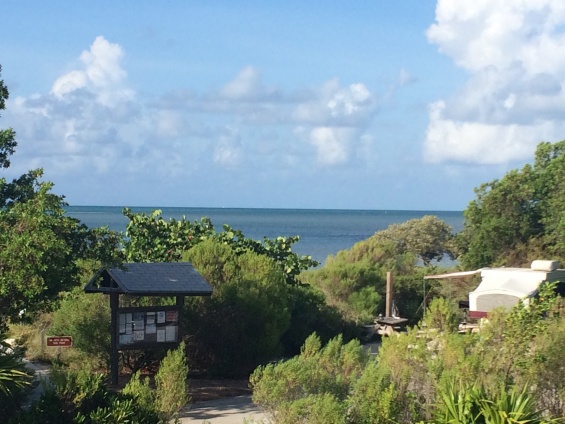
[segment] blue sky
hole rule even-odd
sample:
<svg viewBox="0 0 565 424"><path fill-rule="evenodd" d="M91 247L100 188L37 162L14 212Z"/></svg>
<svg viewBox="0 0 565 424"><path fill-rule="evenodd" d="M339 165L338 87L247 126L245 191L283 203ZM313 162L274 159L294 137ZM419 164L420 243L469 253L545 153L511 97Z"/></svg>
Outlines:
<svg viewBox="0 0 565 424"><path fill-rule="evenodd" d="M532 160L537 143L565 139L565 4L557 0L462 0L261 2L257 1L101 1L95 2L1 1L0 58L2 77L10 90L10 100L0 119L0 128L14 127L19 145L9 170L0 172L9 179L35 167L44 167L45 177L74 205L461 210L475 197L472 189Z"/></svg>

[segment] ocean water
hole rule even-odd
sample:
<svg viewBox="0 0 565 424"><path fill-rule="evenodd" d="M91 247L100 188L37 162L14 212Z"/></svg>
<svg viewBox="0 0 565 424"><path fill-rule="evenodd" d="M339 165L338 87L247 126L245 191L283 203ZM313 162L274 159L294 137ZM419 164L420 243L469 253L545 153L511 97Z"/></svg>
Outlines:
<svg viewBox="0 0 565 424"><path fill-rule="evenodd" d="M427 215L434 215L443 220L457 232L463 229L463 213L459 211L342 210L292 209L196 208L167 207L163 208L139 207L132 207L132 212L149 214L156 209L162 210L162 217L167 220L171 218L180 219L184 216L191 221L199 220L203 217L210 218L217 231L221 231L223 224L227 224L233 228L241 230L245 236L262 241L264 237L273 238L280 236L300 236L300 241L293 245L293 250L300 255L309 255L323 264L328 255L334 255L341 250L350 249L356 242L367 239L377 231L387 228L391 224L400 223ZM91 228L105 226L117 231L125 231L128 220L122 213L122 207L91 206L68 206L67 214L78 219Z"/></svg>

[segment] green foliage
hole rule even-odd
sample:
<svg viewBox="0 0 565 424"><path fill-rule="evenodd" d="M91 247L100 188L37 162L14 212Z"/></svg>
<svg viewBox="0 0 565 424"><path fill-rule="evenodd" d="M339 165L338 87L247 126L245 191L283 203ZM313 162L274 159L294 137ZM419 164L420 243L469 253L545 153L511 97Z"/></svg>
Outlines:
<svg viewBox="0 0 565 424"><path fill-rule="evenodd" d="M281 337L281 341L284 357L291 357L300 353L300 348L310 334L315 333L319 336L323 343L326 343L338 334L342 334L346 341L350 340L354 335L355 327L346 323L342 318L337 309L327 304L324 295L319 290L312 286L307 284L302 284L289 287L290 323L288 328Z"/></svg>
<svg viewBox="0 0 565 424"><path fill-rule="evenodd" d="M454 241L451 228L444 222L433 216L425 216L420 219L414 219L402 224L394 224L363 241L357 243L350 249L339 252L335 257L328 257L324 267L301 274L301 280L318 288L323 292L329 304L337 308L345 319L358 323L372 322L375 316L384 312L384 303L386 288L386 273L391 272L395 275L394 298L402 316L415 318L421 315L422 295L421 291L422 279L430 262L440 259L446 255L451 257L455 255ZM422 262L426 267L420 267Z"/></svg>
<svg viewBox="0 0 565 424"><path fill-rule="evenodd" d="M542 417L541 413L537 408L534 399L529 393L526 386L519 392L514 386L509 390L502 386L494 400L488 399L481 399L480 403L482 415L485 417L485 422L489 424L505 424L509 423L514 424L533 424L545 422Z"/></svg>
<svg viewBox="0 0 565 424"><path fill-rule="evenodd" d="M481 416L481 403L486 395L483 391L475 386L465 387L461 383L457 389L453 383L439 393L439 402L435 414L437 422L456 424L465 424L484 423L484 417Z"/></svg>
<svg viewBox="0 0 565 424"><path fill-rule="evenodd" d="M77 287L61 301L59 309L53 313L52 324L49 330L50 335L64 335L73 337L73 350L80 352L83 359L88 361L93 368L101 366L105 368L109 363L110 341L110 310L108 298L102 294L87 294L82 291L82 287Z"/></svg>
<svg viewBox="0 0 565 424"><path fill-rule="evenodd" d="M373 322L378 310L378 306L381 302L381 296L376 291L375 287L366 286L357 291L351 293L347 300L347 302L350 306L353 313L356 317L356 321L363 323L371 323Z"/></svg>
<svg viewBox="0 0 565 424"><path fill-rule="evenodd" d="M63 410L72 416L79 412L95 410L99 405L104 405L108 399L108 394L105 386L103 374L98 374L86 371L69 371L62 369L52 368L50 375L50 382L57 397L62 404Z"/></svg>
<svg viewBox="0 0 565 424"><path fill-rule="evenodd" d="M17 145L15 138L15 132L11 129L0 130L0 168L8 168L10 164L9 158L14 152ZM3 80L0 79L0 110L4 110L6 101L9 97L9 93L8 89L5 85ZM0 64L0 74L2 69Z"/></svg>
<svg viewBox="0 0 565 424"><path fill-rule="evenodd" d="M347 417L346 402L338 399L334 396L328 393L316 394L308 395L289 404L287 409L284 414L277 415L276 422L280 424L293 424L297 423L312 424L344 424L348 422Z"/></svg>
<svg viewBox="0 0 565 424"><path fill-rule="evenodd" d="M200 222L191 222L184 217L180 220L172 219L167 221L162 218L160 210L156 210L149 215L143 214L134 214L131 210L126 208L123 213L130 220L126 229L126 239L124 243L126 262L148 262L179 261L183 254L202 241L212 239L228 246L238 255L250 251L270 258L279 266L285 276L287 283L294 284L298 282L297 277L302 271L319 264L309 256L299 256L292 251L292 245L299 240L299 236L287 237L278 237L273 240L266 238L261 242L245 237L241 231L224 224L222 232L217 232L209 218L202 218Z"/></svg>
<svg viewBox="0 0 565 424"><path fill-rule="evenodd" d="M50 382L39 400L33 403L30 409L26 411L20 411L9 423L34 424L40 422L46 424L110 424L123 423L156 424L162 422L154 409L146 408L146 404L138 401L138 397L132 394L114 393L108 391L104 385L105 376L100 374L94 374L87 371L75 371L59 369L52 369Z"/></svg>
<svg viewBox="0 0 565 424"><path fill-rule="evenodd" d="M224 224L224 231L218 234L218 238L221 242L229 244L237 252L244 250L249 250L261 255L264 255L270 258L280 267L284 274L286 282L291 285L298 283L298 275L303 271L320 264L311 258L311 256L299 256L292 251L292 245L300 240L300 236L285 237L279 236L272 240L265 237L262 243L245 237L241 231L232 229L232 228Z"/></svg>
<svg viewBox="0 0 565 424"><path fill-rule="evenodd" d="M352 263L329 259L324 267L306 274L302 276L302 280L318 288L323 292L328 303L338 308L345 319L357 322L373 321L369 317L374 317L382 305L382 297L380 293L384 293L385 280L383 276L385 273L378 263L372 263L366 259ZM361 297L361 292L365 297Z"/></svg>
<svg viewBox="0 0 565 424"><path fill-rule="evenodd" d="M483 184L475 190L476 199L470 202L464 213L465 218L464 229L458 236L458 244L464 253L460 259L465 268L477 268L494 265L521 266L528 264L534 259L549 257L565 261L565 210L563 206L565 191L563 182L565 177L565 140L553 144L544 142L538 145L533 166L528 164L519 170L512 170L500 179Z"/></svg>
<svg viewBox="0 0 565 424"><path fill-rule="evenodd" d="M529 394L527 388L519 390L515 387L507 388L501 387L499 391L489 396L480 386L467 386L461 383L457 389L454 384L439 392L440 401L435 414L436 418L435 422L458 424L534 424L546 422L537 408L533 397Z"/></svg>
<svg viewBox="0 0 565 424"><path fill-rule="evenodd" d="M189 352L192 361L204 368L224 376L246 376L259 364L281 355L281 337L289 327L290 320L288 287L281 269L269 258L250 251L237 255L231 248L216 241L208 240L192 248L186 256L214 288L211 298L199 298L187 299L186 317L185 321L189 333L193 335Z"/></svg>
<svg viewBox="0 0 565 424"><path fill-rule="evenodd" d="M188 250L195 244L202 240L210 237L214 232L214 228L209 219L203 218L200 223L187 221L184 217L180 220L171 219L167 221L162 218L160 209L153 211L150 215L133 213L130 209L125 208L122 213L130 220L126 228L126 238L124 246L126 262L158 262L179 261L184 251Z"/></svg>
<svg viewBox="0 0 565 424"><path fill-rule="evenodd" d="M530 361L521 368L522 372L517 379L519 383L524 384L531 382L535 382L535 391L537 395L538 403L542 409L547 411L554 416L565 416L565 370L563 366L563 346L565 346L565 320L561 319L556 319L553 323L549 325L543 334L536 335L535 344L531 348L529 356Z"/></svg>
<svg viewBox="0 0 565 424"><path fill-rule="evenodd" d="M60 198L48 193L52 185L45 183L36 183L37 191L32 198L24 202L18 202L8 209L0 210L0 295L0 309L2 316L18 320L20 311L25 310L29 313L47 308L60 292L68 289L77 283L78 268L75 261L81 253L79 234L80 228L75 220L66 217Z"/></svg>
<svg viewBox="0 0 565 424"><path fill-rule="evenodd" d="M410 403L403 399L391 379L390 373L378 364L376 360L370 360L362 374L355 383L349 399L349 414L350 422L362 424L382 423L399 422L403 413L409 412Z"/></svg>
<svg viewBox="0 0 565 424"><path fill-rule="evenodd" d="M421 323L421 326L431 330L453 332L457 330L459 322L459 315L454 307L446 298L434 298L430 303L426 314Z"/></svg>
<svg viewBox="0 0 565 424"><path fill-rule="evenodd" d="M369 358L368 354L362 346L355 340L344 345L340 336L329 341L327 345L322 348L320 339L315 335L311 335L305 342L300 355L286 361L257 368L251 376L250 381L253 388L253 400L258 404L277 422L291 422L299 417L299 422L321 422L322 417L333 422L343 422L344 403L353 384L359 377ZM321 415L320 405L325 405L330 408L325 412L329 415Z"/></svg>
<svg viewBox="0 0 565 424"><path fill-rule="evenodd" d="M88 417L79 413L74 421L78 423L105 424L113 424L118 423L131 424L136 423L136 414L135 405L133 399L121 399L117 397L111 400L109 406L105 407L100 407L90 413Z"/></svg>
<svg viewBox="0 0 565 424"><path fill-rule="evenodd" d="M186 360L185 346L182 342L177 349L169 351L163 360L155 377L156 387L155 406L167 422L176 416L181 409L188 402L187 386L188 368ZM144 389L143 400L145 404L149 403L148 397Z"/></svg>
<svg viewBox="0 0 565 424"><path fill-rule="evenodd" d="M387 229L378 232L373 236L376 241L384 244L388 242L392 243L394 249L395 255L400 255L408 251L421 259L425 266L429 265L434 260L440 260L446 255L452 258L456 255L452 229L450 226L435 216L427 215L421 218L409 220L403 223L390 225Z"/></svg>
<svg viewBox="0 0 565 424"><path fill-rule="evenodd" d="M122 394L132 397L136 402L136 406L147 413L149 413L156 410L156 394L149 384L149 378L142 379L138 371L131 376L130 380L126 385L122 391Z"/></svg>
<svg viewBox="0 0 565 424"><path fill-rule="evenodd" d="M9 416L19 407L24 394L23 390L29 386L31 378L20 358L11 350L11 346L6 341L6 337L5 333L0 332L0 416Z"/></svg>

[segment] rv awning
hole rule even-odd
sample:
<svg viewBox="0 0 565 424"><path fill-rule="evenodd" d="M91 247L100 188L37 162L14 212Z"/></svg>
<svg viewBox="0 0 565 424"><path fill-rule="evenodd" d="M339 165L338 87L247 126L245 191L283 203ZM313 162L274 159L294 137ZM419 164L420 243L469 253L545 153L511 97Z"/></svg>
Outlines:
<svg viewBox="0 0 565 424"><path fill-rule="evenodd" d="M463 278L465 277L474 275L479 274L484 270L482 269L478 269L480 270L469 271L465 271L450 273L424 276L424 279L440 279L459 278Z"/></svg>

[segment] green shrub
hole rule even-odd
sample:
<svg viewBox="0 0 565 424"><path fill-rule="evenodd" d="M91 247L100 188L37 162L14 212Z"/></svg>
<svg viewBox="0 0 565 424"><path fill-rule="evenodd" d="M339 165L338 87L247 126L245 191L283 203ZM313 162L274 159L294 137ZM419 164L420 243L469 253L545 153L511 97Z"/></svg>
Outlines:
<svg viewBox="0 0 565 424"><path fill-rule="evenodd" d="M461 424L539 424L544 422L541 411L537 409L534 398L529 393L527 387L520 390L515 387L507 388L501 386L498 392L490 395L481 387L476 385L469 385L459 382L458 386L452 383L445 388L440 390L438 395L439 399L435 413L435 422Z"/></svg>
<svg viewBox="0 0 565 424"><path fill-rule="evenodd" d="M155 391L149 386L149 378L141 379L140 373L136 372L131 376L130 380L126 385L122 391L122 394L130 396L135 399L138 407L147 411L153 411L156 409L155 402Z"/></svg>
<svg viewBox="0 0 565 424"><path fill-rule="evenodd" d="M156 410L147 399L146 386L138 390L136 381L123 393L113 393L108 391L104 383L106 377L101 374L93 374L87 371L77 371L54 368L51 373L50 384L46 386L41 398L32 404L29 410L20 412L11 420L9 424L113 424L118 423L157 424L162 422Z"/></svg>
<svg viewBox="0 0 565 424"><path fill-rule="evenodd" d="M293 424L297 423L312 424L345 424L347 420L346 402L338 399L333 395L325 393L307 396L290 403L283 408L284 412L276 415L276 422L279 424Z"/></svg>
<svg viewBox="0 0 565 424"><path fill-rule="evenodd" d="M188 401L188 391L187 386L188 368L186 360L185 346L182 342L177 349L169 351L163 360L155 377L156 389L156 395L155 402L156 408L167 421L176 416L181 409ZM148 398L144 396L144 402L148 402Z"/></svg>
<svg viewBox="0 0 565 424"><path fill-rule="evenodd" d="M6 341L5 333L0 333L0 416L6 417L10 415L19 408L21 402L25 396L24 390L30 385L31 377L25 366L18 355L12 352L11 347Z"/></svg>
<svg viewBox="0 0 565 424"><path fill-rule="evenodd" d="M282 351L281 338L290 325L289 294L290 286L285 281L285 276L278 265L269 257L249 251L236 253L228 246L209 240L200 243L189 251L186 256L214 288L214 292L210 298L188 298L184 322L188 333L192 335L189 352L191 363L196 368L204 369L217 376L228 377L247 377L251 371L259 365L280 356Z"/></svg>
<svg viewBox="0 0 565 424"><path fill-rule="evenodd" d="M355 383L349 400L350 412L350 417L353 422L360 424L400 422L399 418L402 412L408 410L411 405L406 405L406 399L403 399L400 392L396 388L390 377L390 373L373 360L369 362L359 379Z"/></svg>
<svg viewBox="0 0 565 424"><path fill-rule="evenodd" d="M459 322L459 315L454 307L447 299L440 297L432 299L428 307L425 315L421 322L420 326L425 327L429 330L436 330L442 332L453 332L457 330Z"/></svg>
<svg viewBox="0 0 565 424"><path fill-rule="evenodd" d="M323 404L332 404L332 411L341 410L353 384L361 374L369 358L368 352L356 341L352 341L344 345L340 336L329 341L323 348L317 335L312 335L306 341L300 355L286 361L257 368L251 376L250 381L253 388L253 400L258 404L274 419L278 422L289 422L298 415L305 418L301 421L309 423L310 416L305 414L313 413L320 414L319 406ZM303 399L314 396L308 400Z"/></svg>
<svg viewBox="0 0 565 424"><path fill-rule="evenodd" d="M288 287L289 294L290 323L288 328L281 337L281 341L283 352L283 356L288 358L299 354L301 347L309 336L313 333L317 334L323 343L327 343L332 338L341 333L346 341L351 339L355 327L343 320L337 308L331 306L326 303L323 293L318 289L308 284L294 286Z"/></svg>
<svg viewBox="0 0 565 424"><path fill-rule="evenodd" d="M61 301L59 309L54 312L52 324L49 329L50 335L60 335L73 336L73 351L79 353L77 361L94 369L108 366L110 353L110 310L108 298L102 294L85 294L81 288L77 288Z"/></svg>

